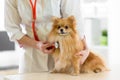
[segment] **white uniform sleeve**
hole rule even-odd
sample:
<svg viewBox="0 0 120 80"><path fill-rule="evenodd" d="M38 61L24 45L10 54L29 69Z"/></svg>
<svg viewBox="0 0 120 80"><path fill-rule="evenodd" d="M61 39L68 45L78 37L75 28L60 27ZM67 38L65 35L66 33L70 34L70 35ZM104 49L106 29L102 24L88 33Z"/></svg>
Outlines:
<svg viewBox="0 0 120 80"><path fill-rule="evenodd" d="M81 7L80 0L61 0L61 11L62 17L67 17L73 15L76 19L77 24L77 28L76 28L80 36L84 34L84 28L83 23L83 19L81 15Z"/></svg>
<svg viewBox="0 0 120 80"><path fill-rule="evenodd" d="M18 0L5 0L5 28L8 33L9 37L11 41L15 41L20 39L26 34L22 33L22 28L20 27L21 19L19 15L17 6L17 2L16 1Z"/></svg>

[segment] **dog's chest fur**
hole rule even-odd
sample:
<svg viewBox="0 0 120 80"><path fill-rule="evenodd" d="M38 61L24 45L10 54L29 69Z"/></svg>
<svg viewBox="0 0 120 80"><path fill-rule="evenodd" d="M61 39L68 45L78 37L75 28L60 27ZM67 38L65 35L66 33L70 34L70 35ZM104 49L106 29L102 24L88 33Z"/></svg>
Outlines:
<svg viewBox="0 0 120 80"><path fill-rule="evenodd" d="M74 54L78 52L82 49L81 45L83 44L80 44L80 40L78 39L76 38L78 37L65 36L61 36L63 37L60 37L58 41L59 43L59 48L60 54L66 56L68 58L73 57L71 56L76 55Z"/></svg>

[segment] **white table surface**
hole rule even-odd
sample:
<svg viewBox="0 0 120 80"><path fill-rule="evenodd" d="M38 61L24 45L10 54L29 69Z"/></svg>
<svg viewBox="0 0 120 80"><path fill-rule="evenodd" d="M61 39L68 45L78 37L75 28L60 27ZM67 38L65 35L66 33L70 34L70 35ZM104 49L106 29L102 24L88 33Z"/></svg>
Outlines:
<svg viewBox="0 0 120 80"><path fill-rule="evenodd" d="M109 71L100 73L85 74L87 73L83 74L81 74L78 76L73 76L66 74L52 74L48 72L36 73L23 74L11 75L5 76L3 80L120 80L120 66L116 66L118 65L114 66L115 67L111 69L113 70Z"/></svg>

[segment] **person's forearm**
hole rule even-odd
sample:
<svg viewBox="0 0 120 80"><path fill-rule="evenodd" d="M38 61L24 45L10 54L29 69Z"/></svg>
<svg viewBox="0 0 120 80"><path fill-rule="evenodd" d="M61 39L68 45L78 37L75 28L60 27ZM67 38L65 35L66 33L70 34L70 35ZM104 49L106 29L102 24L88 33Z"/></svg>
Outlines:
<svg viewBox="0 0 120 80"><path fill-rule="evenodd" d="M84 46L84 50L88 50L88 47L85 41L83 41Z"/></svg>
<svg viewBox="0 0 120 80"><path fill-rule="evenodd" d="M24 36L19 40L17 40L19 44L21 44L25 46L28 46L33 48L37 48L38 50L38 45L37 47L38 41L36 41L33 39L32 39L26 35Z"/></svg>
<svg viewBox="0 0 120 80"><path fill-rule="evenodd" d="M84 50L88 50L88 44L87 46L85 35L84 38L83 37L82 42L84 46Z"/></svg>

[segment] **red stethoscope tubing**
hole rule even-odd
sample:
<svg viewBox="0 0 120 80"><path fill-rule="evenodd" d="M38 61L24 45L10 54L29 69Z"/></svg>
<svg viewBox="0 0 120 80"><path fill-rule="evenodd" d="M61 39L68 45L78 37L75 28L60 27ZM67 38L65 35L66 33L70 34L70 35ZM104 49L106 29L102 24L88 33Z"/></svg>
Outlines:
<svg viewBox="0 0 120 80"><path fill-rule="evenodd" d="M39 39L35 28L36 28L35 24L36 18L36 6L37 0L34 1L34 5L32 1L33 0L30 0L30 2L32 9L32 14L33 14L32 18L33 16L32 27L34 38L36 41L41 41ZM51 49L55 46L51 46L46 49Z"/></svg>
<svg viewBox="0 0 120 80"><path fill-rule="evenodd" d="M30 0L30 2L32 9L32 19L33 17L32 23L32 27L34 38L36 41L40 41L37 34L36 29L35 23L36 19L36 6L37 0L33 1L35 2L33 4L32 0Z"/></svg>

